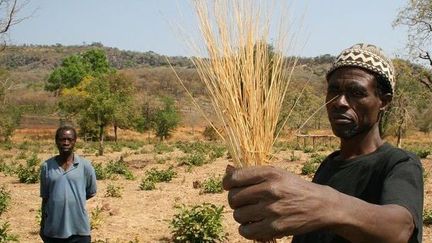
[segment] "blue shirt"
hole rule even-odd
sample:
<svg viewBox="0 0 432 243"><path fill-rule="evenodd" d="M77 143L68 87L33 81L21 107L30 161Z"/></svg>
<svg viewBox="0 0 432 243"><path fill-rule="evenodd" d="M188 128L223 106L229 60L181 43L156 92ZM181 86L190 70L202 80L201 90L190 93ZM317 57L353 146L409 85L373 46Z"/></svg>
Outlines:
<svg viewBox="0 0 432 243"><path fill-rule="evenodd" d="M90 162L74 154L74 161L72 166L66 172L58 164L54 157L44 162L41 168L40 181L40 196L46 200L45 211L43 214L44 220L44 227L43 235L55 238L67 238L73 235L90 235L90 226L86 208L86 199L96 193L96 178L94 169Z"/></svg>

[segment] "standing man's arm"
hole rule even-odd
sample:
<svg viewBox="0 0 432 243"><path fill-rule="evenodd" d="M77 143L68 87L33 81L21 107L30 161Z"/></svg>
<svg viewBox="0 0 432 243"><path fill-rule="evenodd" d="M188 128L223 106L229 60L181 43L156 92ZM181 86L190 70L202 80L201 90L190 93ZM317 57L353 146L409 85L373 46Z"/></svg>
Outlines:
<svg viewBox="0 0 432 243"><path fill-rule="evenodd" d="M46 208L47 203L49 194L49 189L47 184L46 175L46 163L41 166L40 175L40 196L42 197L41 208L41 214L40 231L40 235L43 239L44 228L46 215L47 215Z"/></svg>
<svg viewBox="0 0 432 243"><path fill-rule="evenodd" d="M95 171L93 167L89 162L89 165L86 171L86 199L89 199L95 196L97 191L97 183Z"/></svg>

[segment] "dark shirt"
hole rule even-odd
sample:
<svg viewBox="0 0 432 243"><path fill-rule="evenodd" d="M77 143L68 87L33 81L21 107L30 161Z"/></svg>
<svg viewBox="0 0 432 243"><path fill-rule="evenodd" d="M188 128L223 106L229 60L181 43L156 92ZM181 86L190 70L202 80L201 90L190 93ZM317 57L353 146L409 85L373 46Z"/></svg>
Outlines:
<svg viewBox="0 0 432 243"><path fill-rule="evenodd" d="M423 180L421 163L417 156L409 152L394 147L387 143L385 143L374 152L366 155L359 156L353 159L347 160L343 160L339 158L340 150L331 154L322 162L313 179L313 182L324 185L327 185L341 192L363 200L370 203L379 205L394 204L407 208L413 217L415 225L415 230L409 242L422 242L422 223L423 201ZM293 237L293 243L344 243L349 241L329 231L320 230Z"/></svg>

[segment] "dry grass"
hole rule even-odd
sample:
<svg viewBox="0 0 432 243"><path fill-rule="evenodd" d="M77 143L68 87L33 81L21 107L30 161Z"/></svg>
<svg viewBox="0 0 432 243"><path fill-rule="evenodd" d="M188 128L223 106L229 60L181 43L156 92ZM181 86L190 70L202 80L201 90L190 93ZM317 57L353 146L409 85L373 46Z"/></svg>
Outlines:
<svg viewBox="0 0 432 243"><path fill-rule="evenodd" d="M286 34L289 26L282 19L287 20L287 14L281 14L281 20L278 27L278 35L270 42L271 23L275 21L271 17L275 9L283 9L274 1L232 1L222 0L212 1L196 0L194 4L200 29L204 42L205 54L208 58L193 58L193 62L197 68L198 72L208 91L215 112L224 131L222 136L227 145L235 165L240 167L270 163L271 157L271 149L275 141L276 127L283 102L296 62L295 58L290 59L285 56L286 50L292 48L295 38ZM198 44L194 48L199 49Z"/></svg>

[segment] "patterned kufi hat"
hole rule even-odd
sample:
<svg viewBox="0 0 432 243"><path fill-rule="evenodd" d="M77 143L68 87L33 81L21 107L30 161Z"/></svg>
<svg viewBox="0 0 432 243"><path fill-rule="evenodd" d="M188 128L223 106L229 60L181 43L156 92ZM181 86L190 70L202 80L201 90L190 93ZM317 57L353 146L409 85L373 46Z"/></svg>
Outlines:
<svg viewBox="0 0 432 243"><path fill-rule="evenodd" d="M331 68L327 73L326 78L328 80L332 72L341 67L348 66L360 67L366 69L375 73L379 75L385 83L382 84L388 87L392 94L394 93L395 80L394 79L394 68L392 62L384 53L380 48L373 45L369 44L360 43L342 51L340 55L336 59Z"/></svg>

